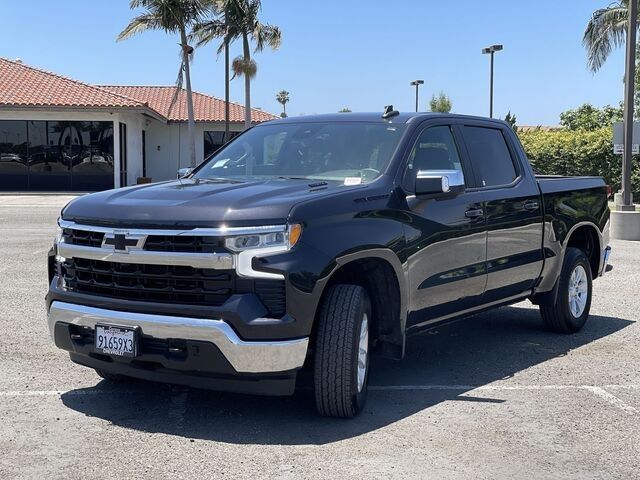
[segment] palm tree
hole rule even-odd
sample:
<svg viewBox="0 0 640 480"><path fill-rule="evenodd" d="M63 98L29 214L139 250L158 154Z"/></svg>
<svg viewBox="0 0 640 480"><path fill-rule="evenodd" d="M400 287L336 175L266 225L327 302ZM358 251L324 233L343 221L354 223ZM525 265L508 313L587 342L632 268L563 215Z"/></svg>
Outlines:
<svg viewBox="0 0 640 480"><path fill-rule="evenodd" d="M587 50L588 62L588 66L592 72L597 72L607 59L612 50L625 44L626 36L626 27L628 20L628 4L629 0L620 0L608 7L595 11L586 27L583 38L583 44Z"/></svg>
<svg viewBox="0 0 640 480"><path fill-rule="evenodd" d="M130 0L130 9L142 8L145 12L133 18L116 39L120 41L148 30L161 30L167 33L178 33L180 38L181 56L181 63L177 81L177 87L174 101L182 88L183 78L186 82L189 148L190 164L192 168L196 166L195 145L195 125L189 61L194 49L188 44L187 32L192 25L200 20L205 12L207 2L200 0Z"/></svg>
<svg viewBox="0 0 640 480"><path fill-rule="evenodd" d="M251 128L251 112L250 83L257 71L257 64L251 57L250 44L252 40L255 44L254 53L262 51L266 45L275 50L281 45L281 32L278 27L261 23L258 18L261 7L261 0L220 0L227 24L227 36L230 40L241 39L243 46L243 55L235 58L232 63L232 68L235 76L244 76L245 80L245 128Z"/></svg>
<svg viewBox="0 0 640 480"><path fill-rule="evenodd" d="M281 115L282 119L287 117L286 110L286 103L288 103L290 99L289 95L290 95L288 91L284 90L282 90L276 95L276 99L283 107L283 112Z"/></svg>
<svg viewBox="0 0 640 480"><path fill-rule="evenodd" d="M196 47L200 47L212 41L217 38L224 38L217 50L217 54L224 52L225 70L225 133L223 142L227 141L229 137L230 123L229 119L230 117L229 105L230 99L230 69L229 48L231 41L225 9L225 2L218 0L209 0L207 7L211 16L203 21L196 23L193 27L191 35L196 41Z"/></svg>

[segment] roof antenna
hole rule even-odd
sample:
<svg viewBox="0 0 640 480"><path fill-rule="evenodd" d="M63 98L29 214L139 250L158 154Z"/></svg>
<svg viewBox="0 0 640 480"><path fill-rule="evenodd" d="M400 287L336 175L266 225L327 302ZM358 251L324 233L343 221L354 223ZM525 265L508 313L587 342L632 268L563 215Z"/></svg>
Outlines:
<svg viewBox="0 0 640 480"><path fill-rule="evenodd" d="M399 111L393 109L393 105L388 105L384 107L384 111L381 118L385 119L393 117L399 115Z"/></svg>

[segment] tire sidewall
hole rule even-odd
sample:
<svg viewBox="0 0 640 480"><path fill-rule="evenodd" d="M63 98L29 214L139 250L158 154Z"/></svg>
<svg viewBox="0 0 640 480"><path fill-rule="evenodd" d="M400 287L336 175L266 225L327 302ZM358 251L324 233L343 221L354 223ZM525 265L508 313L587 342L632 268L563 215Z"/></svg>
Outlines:
<svg viewBox="0 0 640 480"><path fill-rule="evenodd" d="M372 330L372 319L371 302L363 288L362 297L354 324L352 343L352 367L351 381L352 401L355 411L358 412L363 408L366 402L370 369ZM363 317L366 312L368 320L369 340L367 360L367 364L364 382L362 390L358 393L358 361L360 333Z"/></svg>
<svg viewBox="0 0 640 480"><path fill-rule="evenodd" d="M563 273L559 287L558 295L559 301L559 306L570 330L574 332L580 330L584 325L589 315L592 297L592 274L590 265L587 258L581 250L571 248L567 251L565 264L563 269ZM580 317L574 317L570 309L568 296L571 274L579 264L585 269L588 288L586 305Z"/></svg>

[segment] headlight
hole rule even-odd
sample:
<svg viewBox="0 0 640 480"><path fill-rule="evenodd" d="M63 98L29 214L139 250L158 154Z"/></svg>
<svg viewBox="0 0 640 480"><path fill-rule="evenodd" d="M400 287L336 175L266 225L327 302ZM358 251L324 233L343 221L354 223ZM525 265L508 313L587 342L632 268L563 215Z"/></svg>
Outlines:
<svg viewBox="0 0 640 480"><path fill-rule="evenodd" d="M277 232L258 233L228 237L225 241L226 248L235 252L242 252L247 250L262 249L276 249L280 248L284 251L288 250L296 244L301 236L302 228L301 224L293 224L287 226L285 230Z"/></svg>

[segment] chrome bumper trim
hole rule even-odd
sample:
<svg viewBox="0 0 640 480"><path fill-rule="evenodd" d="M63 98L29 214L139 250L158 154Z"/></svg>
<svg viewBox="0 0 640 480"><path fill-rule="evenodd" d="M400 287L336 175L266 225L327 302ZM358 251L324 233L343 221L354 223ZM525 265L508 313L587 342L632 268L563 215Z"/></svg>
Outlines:
<svg viewBox="0 0 640 480"><path fill-rule="evenodd" d="M212 236L217 237L222 236L252 234L261 233L282 232L287 229L287 225L274 225L239 227L209 228L177 229L149 229L98 226L81 224L71 221L59 219L57 224L62 228L111 234L116 231L125 230L131 235L136 236L158 235L163 236Z"/></svg>
<svg viewBox="0 0 640 480"><path fill-rule="evenodd" d="M304 338L281 341L245 341L239 338L230 325L221 320L215 320L115 311L54 301L48 311L48 322L50 332L53 338L56 323L62 322L94 328L97 323L113 323L125 326L139 326L144 334L163 339L180 339L206 341L215 344L237 372L246 373L282 372L302 367L306 356L309 338Z"/></svg>
<svg viewBox="0 0 640 480"><path fill-rule="evenodd" d="M150 251L139 249L132 249L127 252L120 252L113 249L91 247L60 242L57 245L57 255L67 258L80 258L123 263L142 264L188 266L196 268L229 270L234 268L234 255L227 253L207 253L203 254L197 253Z"/></svg>

